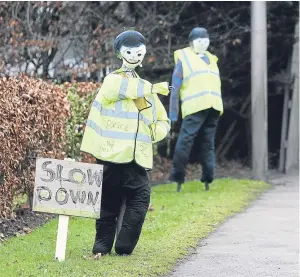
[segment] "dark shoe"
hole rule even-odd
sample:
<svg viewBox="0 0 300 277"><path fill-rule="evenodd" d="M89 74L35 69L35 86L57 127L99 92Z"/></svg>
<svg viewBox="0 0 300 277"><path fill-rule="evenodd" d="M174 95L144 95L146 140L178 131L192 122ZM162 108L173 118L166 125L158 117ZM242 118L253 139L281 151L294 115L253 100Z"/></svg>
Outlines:
<svg viewBox="0 0 300 277"><path fill-rule="evenodd" d="M207 182L205 182L205 190L208 191L209 189L209 183Z"/></svg>
<svg viewBox="0 0 300 277"><path fill-rule="evenodd" d="M181 183L177 183L177 192L180 192L181 190L182 183L181 185Z"/></svg>
<svg viewBox="0 0 300 277"><path fill-rule="evenodd" d="M97 254L102 254L100 248L97 247L96 242L93 247L92 252L95 256Z"/></svg>
<svg viewBox="0 0 300 277"><path fill-rule="evenodd" d="M96 239L93 247L92 252L94 255L99 254L103 255L110 254L111 252L111 250L109 250L105 247L99 242L98 243Z"/></svg>

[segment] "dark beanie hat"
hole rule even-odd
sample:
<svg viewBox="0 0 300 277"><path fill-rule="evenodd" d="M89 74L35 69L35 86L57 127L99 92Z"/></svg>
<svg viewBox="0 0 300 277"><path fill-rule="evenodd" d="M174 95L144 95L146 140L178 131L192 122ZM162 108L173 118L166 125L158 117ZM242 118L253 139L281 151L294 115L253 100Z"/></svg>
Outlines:
<svg viewBox="0 0 300 277"><path fill-rule="evenodd" d="M144 46L145 44L145 40L144 36L140 33L136 31L132 30L128 30L121 33L115 39L113 47L114 47L114 51L118 56L121 46L132 47L137 47L143 44Z"/></svg>
<svg viewBox="0 0 300 277"><path fill-rule="evenodd" d="M193 28L189 35L188 39L189 41L190 42L198 38L209 38L209 35L206 29L201 27L195 27L197 28Z"/></svg>

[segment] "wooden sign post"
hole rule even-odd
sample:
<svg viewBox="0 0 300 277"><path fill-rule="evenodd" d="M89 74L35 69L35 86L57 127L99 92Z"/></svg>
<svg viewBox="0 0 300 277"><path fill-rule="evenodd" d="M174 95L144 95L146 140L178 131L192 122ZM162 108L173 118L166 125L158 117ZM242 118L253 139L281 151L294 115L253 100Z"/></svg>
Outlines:
<svg viewBox="0 0 300 277"><path fill-rule="evenodd" d="M55 258L59 261L64 261L65 257L69 218L70 215L82 217L95 218L99 218L100 214L103 172L103 165L82 163L66 160L61 160L42 158L38 158L36 164L36 173L33 200L33 211L59 214L56 248Z"/></svg>
<svg viewBox="0 0 300 277"><path fill-rule="evenodd" d="M63 261L65 260L65 256L67 240L68 229L69 219L70 216L63 215L59 215L58 225L57 236L56 246L55 257L58 261Z"/></svg>

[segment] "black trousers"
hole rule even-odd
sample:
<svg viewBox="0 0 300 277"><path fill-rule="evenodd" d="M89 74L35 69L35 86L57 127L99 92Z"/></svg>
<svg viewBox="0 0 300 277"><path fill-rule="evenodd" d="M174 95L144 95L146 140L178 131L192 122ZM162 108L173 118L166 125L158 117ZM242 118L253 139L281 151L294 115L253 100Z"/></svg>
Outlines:
<svg viewBox="0 0 300 277"><path fill-rule="evenodd" d="M214 145L217 126L220 115L219 111L217 111L211 108L211 109L204 110L187 116L183 119L179 136L176 143L172 166L169 180L179 183L184 183L186 171L186 167L189 161L191 149L196 138L199 138L200 158L200 162L202 166L202 172L201 181L210 183L214 180L215 160L215 150Z"/></svg>
<svg viewBox="0 0 300 277"><path fill-rule="evenodd" d="M133 251L139 239L150 201L150 191L149 178L145 169L133 162L126 164L115 164L107 162L98 161L96 162L104 165L102 192L101 210L100 219L96 219L96 235L93 250L94 254L98 253L105 254L110 253L115 239L117 219L124 195L126 198L126 208L121 228L116 240L115 247L116 254L131 254Z"/></svg>

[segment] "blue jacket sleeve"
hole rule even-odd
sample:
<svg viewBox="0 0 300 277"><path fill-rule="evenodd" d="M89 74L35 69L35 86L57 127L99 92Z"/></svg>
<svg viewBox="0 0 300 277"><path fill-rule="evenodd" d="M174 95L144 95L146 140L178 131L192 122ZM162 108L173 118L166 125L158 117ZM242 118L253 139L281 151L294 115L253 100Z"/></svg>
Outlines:
<svg viewBox="0 0 300 277"><path fill-rule="evenodd" d="M172 87L170 99L169 112L169 117L171 121L176 121L178 120L179 106L179 95L180 89L182 84L183 76L182 62L178 59L173 72L172 79Z"/></svg>

